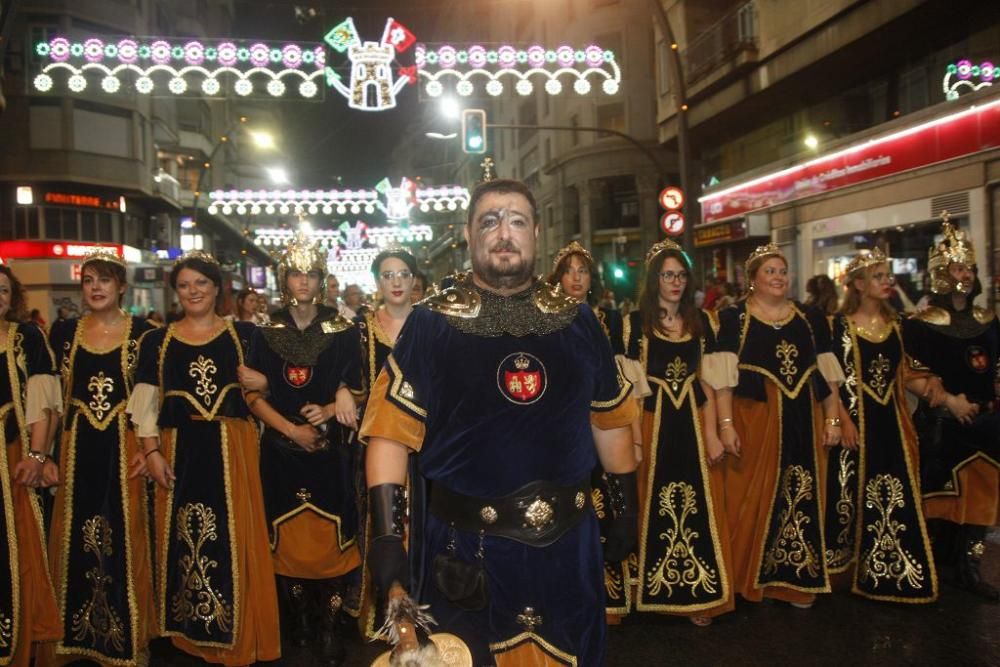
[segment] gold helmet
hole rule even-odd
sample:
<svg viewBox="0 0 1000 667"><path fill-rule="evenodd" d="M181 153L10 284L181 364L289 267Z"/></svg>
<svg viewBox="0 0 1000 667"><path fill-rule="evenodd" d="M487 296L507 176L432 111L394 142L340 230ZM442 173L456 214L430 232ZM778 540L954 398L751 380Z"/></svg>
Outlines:
<svg viewBox="0 0 1000 667"><path fill-rule="evenodd" d="M300 232L295 235L285 248L277 260L277 276L279 287L286 300L292 297L288 294L286 279L289 272L295 271L306 273L313 271L319 271L321 280L326 276L327 262L327 252L319 246L317 242Z"/></svg>
<svg viewBox="0 0 1000 667"><path fill-rule="evenodd" d="M890 260L878 246L871 249L861 249L851 260L846 267L842 278L845 283L849 281L851 276L856 272L882 263L886 263Z"/></svg>
<svg viewBox="0 0 1000 667"><path fill-rule="evenodd" d="M953 263L964 264L974 269L976 261L974 248L971 241L965 232L955 227L950 221L950 214L946 211L942 211L942 231L943 239L930 248L928 255L928 271L930 275L932 292L936 294L947 294L956 289L963 292L972 287L955 283L949 272L949 265Z"/></svg>

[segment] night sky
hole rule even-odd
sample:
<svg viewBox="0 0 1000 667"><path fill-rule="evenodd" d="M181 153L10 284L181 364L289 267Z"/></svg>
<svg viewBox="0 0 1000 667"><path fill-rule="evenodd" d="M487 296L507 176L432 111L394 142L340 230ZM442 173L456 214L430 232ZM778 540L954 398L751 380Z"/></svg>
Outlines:
<svg viewBox="0 0 1000 667"><path fill-rule="evenodd" d="M350 109L346 101L335 89L327 88L323 102L311 102L300 100L271 103L282 105L287 125L279 131L295 186L302 187L370 187L383 177L392 173L389 157L392 147L400 138L406 122L422 109L416 87L408 86L397 97L398 104L395 109L378 112L366 112ZM237 0L233 37L322 42L323 35L350 15L362 40L379 42L388 16L396 18L414 32L418 41L446 41L428 33L440 12L469 7L469 3L442 0L347 2L327 0ZM328 51L336 65L346 63L346 56ZM312 18L301 15L310 8L318 14ZM296 7L300 8L300 17L296 18Z"/></svg>

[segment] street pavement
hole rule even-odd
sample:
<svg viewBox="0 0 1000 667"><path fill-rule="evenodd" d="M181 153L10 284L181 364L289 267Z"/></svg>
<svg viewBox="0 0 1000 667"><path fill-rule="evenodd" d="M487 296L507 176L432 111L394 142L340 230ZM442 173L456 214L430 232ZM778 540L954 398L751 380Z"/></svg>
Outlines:
<svg viewBox="0 0 1000 667"><path fill-rule="evenodd" d="M843 591L821 597L811 610L800 610L779 602L750 603L738 602L736 611L719 619L709 628L696 628L683 618L644 614L628 617L622 625L610 628L608 667L644 666L789 665L843 666L946 665L966 667L1000 665L1000 605L984 603L966 593L942 583L940 601L929 605L909 605L872 602ZM192 667L203 664L172 649L166 640L155 641L150 663L151 667ZM982 569L987 580L1000 585L1000 530L992 531ZM366 667L386 648L357 640L351 643L348 667ZM290 667L313 667L319 664L308 650L287 648L281 661L259 665Z"/></svg>

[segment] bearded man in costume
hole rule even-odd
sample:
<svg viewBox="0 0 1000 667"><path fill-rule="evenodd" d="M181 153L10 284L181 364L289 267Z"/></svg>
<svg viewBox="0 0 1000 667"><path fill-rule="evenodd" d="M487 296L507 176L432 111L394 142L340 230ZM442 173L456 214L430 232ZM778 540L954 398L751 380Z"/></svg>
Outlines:
<svg viewBox="0 0 1000 667"><path fill-rule="evenodd" d="M964 232L951 224L946 213L942 229L943 239L930 249L928 267L933 295L931 306L904 323L905 346L913 369L926 370L939 377L949 398L943 407L933 407L923 399L913 417L920 436L922 489L927 522L939 568L954 584L995 603L1000 597L996 588L981 578L980 561L985 551L984 539L987 528L997 523L1000 500L1000 414L998 410L997 387L1000 359L1000 325L994 313L974 305L974 300L981 291L973 245Z"/></svg>
<svg viewBox="0 0 1000 667"><path fill-rule="evenodd" d="M495 180L482 183L472 195L465 232L473 271L415 307L372 390L360 436L368 446L366 464L372 531L368 560L376 588L383 602L396 583L429 608L443 630L456 634L469 644L475 664L602 665L605 647L603 560L620 560L635 545L637 532L636 477L630 425L637 413L628 382L620 375L608 340L589 306L575 301L532 275L538 229L535 201L529 189L519 181ZM602 551L597 519L591 502L590 473L599 460L608 475L614 524ZM409 495L409 552L403 549ZM416 472L405 491L408 469Z"/></svg>

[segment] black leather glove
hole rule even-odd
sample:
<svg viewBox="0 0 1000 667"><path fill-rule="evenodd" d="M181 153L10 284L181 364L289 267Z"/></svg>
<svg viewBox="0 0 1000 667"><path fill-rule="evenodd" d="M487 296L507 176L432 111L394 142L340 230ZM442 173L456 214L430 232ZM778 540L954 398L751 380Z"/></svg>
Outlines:
<svg viewBox="0 0 1000 667"><path fill-rule="evenodd" d="M401 485L393 484L381 484L369 489L369 510L372 521L370 543L367 556L368 565L375 588L376 599L385 603L393 583L399 583L403 588L408 590L410 585L408 559L403 543L404 521L406 506L405 488Z"/></svg>
<svg viewBox="0 0 1000 667"><path fill-rule="evenodd" d="M623 474L605 473L608 486L610 508L612 513L610 528L604 544L604 559L608 562L619 562L624 560L638 547L638 507L637 472Z"/></svg>

